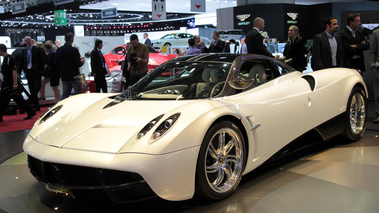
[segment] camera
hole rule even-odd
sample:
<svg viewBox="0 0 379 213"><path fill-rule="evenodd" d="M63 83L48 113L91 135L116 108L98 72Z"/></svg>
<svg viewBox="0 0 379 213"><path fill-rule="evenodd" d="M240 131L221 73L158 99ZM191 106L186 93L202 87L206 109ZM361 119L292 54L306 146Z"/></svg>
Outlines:
<svg viewBox="0 0 379 213"><path fill-rule="evenodd" d="M136 68L137 64L137 56L136 52L132 52L130 55L130 63L132 68Z"/></svg>

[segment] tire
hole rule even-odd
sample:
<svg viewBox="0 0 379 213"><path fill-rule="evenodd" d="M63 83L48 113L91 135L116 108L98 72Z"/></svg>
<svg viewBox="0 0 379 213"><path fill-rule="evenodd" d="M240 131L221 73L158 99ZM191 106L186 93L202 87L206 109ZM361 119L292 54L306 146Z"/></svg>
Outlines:
<svg viewBox="0 0 379 213"><path fill-rule="evenodd" d="M229 121L222 121L212 126L208 131L201 146L198 158L196 172L196 195L209 200L218 200L225 199L233 193L239 184L246 164L246 154L244 138L241 132L235 124Z"/></svg>
<svg viewBox="0 0 379 213"><path fill-rule="evenodd" d="M164 46L168 46L168 47L173 45L169 44L171 43L165 43Z"/></svg>
<svg viewBox="0 0 379 213"><path fill-rule="evenodd" d="M364 132L367 115L367 101L363 91L361 88L355 87L352 91L349 97L347 108L345 120L345 126L344 137L349 140L351 141L355 141L360 140Z"/></svg>

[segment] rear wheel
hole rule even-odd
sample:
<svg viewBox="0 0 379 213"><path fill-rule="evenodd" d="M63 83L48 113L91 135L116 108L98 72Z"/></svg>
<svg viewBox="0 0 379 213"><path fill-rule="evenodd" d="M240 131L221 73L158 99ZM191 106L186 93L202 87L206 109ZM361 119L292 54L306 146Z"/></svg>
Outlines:
<svg viewBox="0 0 379 213"><path fill-rule="evenodd" d="M223 121L216 124L209 129L205 137L201 146L197 164L196 179L196 193L201 197L212 200L218 200L223 199L231 195L238 185L242 177L246 159L244 139L241 132L235 124L229 121Z"/></svg>
<svg viewBox="0 0 379 213"><path fill-rule="evenodd" d="M367 115L366 111L367 109L367 105L366 98L362 89L357 87L355 87L352 91L349 98L347 106L345 126L345 131L344 136L348 139L352 141L356 141L360 139L362 136L364 132L365 128L365 124Z"/></svg>

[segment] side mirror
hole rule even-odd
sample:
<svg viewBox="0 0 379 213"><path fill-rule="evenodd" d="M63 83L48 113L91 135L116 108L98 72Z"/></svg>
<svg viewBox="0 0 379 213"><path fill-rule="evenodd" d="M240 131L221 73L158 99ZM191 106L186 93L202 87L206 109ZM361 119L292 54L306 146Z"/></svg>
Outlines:
<svg viewBox="0 0 379 213"><path fill-rule="evenodd" d="M254 81L254 79L251 79L243 76L237 75L236 76L232 76L230 80L226 82L234 89L238 89L241 90L246 89L250 87Z"/></svg>

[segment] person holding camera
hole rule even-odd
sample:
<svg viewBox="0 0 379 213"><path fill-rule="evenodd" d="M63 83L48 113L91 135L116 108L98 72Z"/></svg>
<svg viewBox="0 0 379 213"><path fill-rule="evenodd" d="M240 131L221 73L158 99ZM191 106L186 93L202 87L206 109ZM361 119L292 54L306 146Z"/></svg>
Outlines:
<svg viewBox="0 0 379 213"><path fill-rule="evenodd" d="M7 48L4 44L0 44L0 56L4 56L3 62L1 66L1 72L4 78L1 86L0 95L0 122L4 121L3 120L3 116L8 106L11 99L13 99L16 103L23 111L27 112L27 116L23 119L30 119L37 114L35 112L28 104L22 95L22 89L18 78L17 67L17 63L14 57L7 53Z"/></svg>
<svg viewBox="0 0 379 213"><path fill-rule="evenodd" d="M127 49L128 71L130 71L130 85L132 85L138 81L147 74L148 69L149 55L148 47L144 44L140 43L136 34L132 34L130 37L130 42L131 46Z"/></svg>

